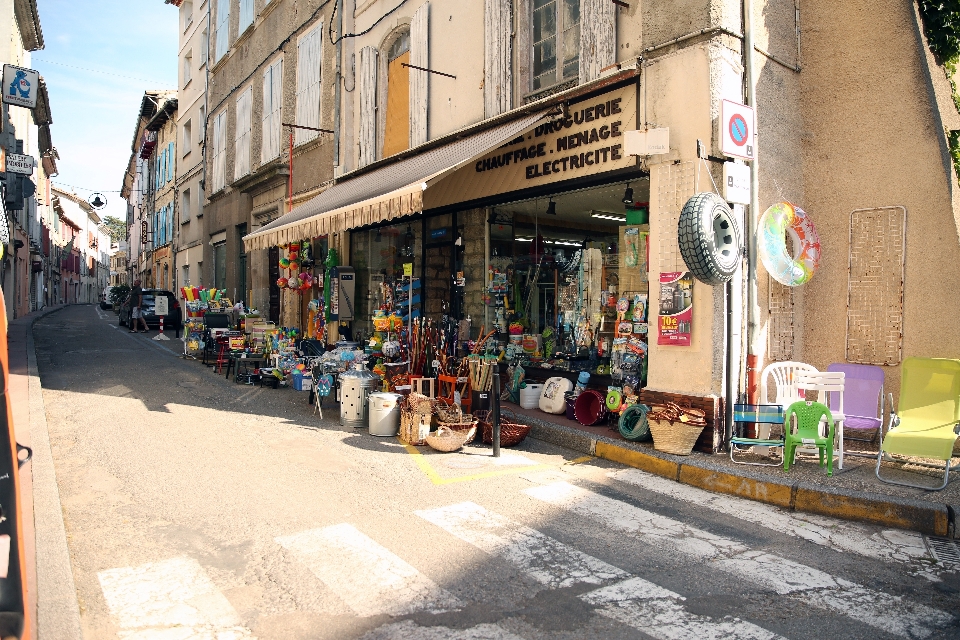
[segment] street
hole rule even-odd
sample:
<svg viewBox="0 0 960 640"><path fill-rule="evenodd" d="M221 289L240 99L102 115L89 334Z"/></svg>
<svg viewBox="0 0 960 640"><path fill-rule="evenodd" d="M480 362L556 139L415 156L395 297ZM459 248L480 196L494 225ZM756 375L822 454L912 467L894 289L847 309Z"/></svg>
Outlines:
<svg viewBox="0 0 960 640"><path fill-rule="evenodd" d="M180 340L161 343L118 327L115 313L75 304L43 318L33 326L49 434L85 639L162 639L453 638L526 640L580 638L960 638L960 566L935 564L919 534L807 515L706 492L531 439L493 459L489 447L473 445L456 454L438 454L340 426L335 403L328 402L321 420L301 392L239 385L197 362L179 357Z"/></svg>

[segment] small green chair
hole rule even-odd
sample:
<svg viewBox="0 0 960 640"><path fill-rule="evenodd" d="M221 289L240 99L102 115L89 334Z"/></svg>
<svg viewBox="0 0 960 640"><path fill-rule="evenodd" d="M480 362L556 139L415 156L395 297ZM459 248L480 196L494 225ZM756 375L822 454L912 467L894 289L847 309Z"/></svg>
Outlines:
<svg viewBox="0 0 960 640"><path fill-rule="evenodd" d="M833 447L835 432L834 420L829 409L821 403L808 401L800 401L792 404L788 407L784 420L784 469L786 472L794 461L797 445L817 446L819 453L820 466L824 467L824 453L826 452L827 464L827 475L832 477L833 465ZM828 426L828 434L825 438L819 434L819 427L821 421L825 421ZM797 419L797 426L795 434L791 432L791 421L795 414Z"/></svg>

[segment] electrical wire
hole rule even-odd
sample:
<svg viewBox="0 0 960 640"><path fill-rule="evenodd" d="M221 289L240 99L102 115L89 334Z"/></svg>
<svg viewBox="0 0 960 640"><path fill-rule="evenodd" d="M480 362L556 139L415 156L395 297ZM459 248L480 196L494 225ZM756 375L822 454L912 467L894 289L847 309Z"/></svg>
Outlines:
<svg viewBox="0 0 960 640"><path fill-rule="evenodd" d="M358 37L366 34L373 30L378 24L402 7L408 0L401 0L398 5L380 17L369 27L363 31L357 33L345 34L334 41L330 27L332 27L333 18L336 12L336 6L335 4L334 12L331 16L330 25L328 28L328 35L331 39L331 44L334 45L347 38Z"/></svg>
<svg viewBox="0 0 960 640"><path fill-rule="evenodd" d="M68 68L124 78L137 80L143 82L148 82L154 84L172 88L174 86L167 82L163 82L131 76L109 72L96 69L81 67L43 59L33 58L33 62L56 65Z"/></svg>

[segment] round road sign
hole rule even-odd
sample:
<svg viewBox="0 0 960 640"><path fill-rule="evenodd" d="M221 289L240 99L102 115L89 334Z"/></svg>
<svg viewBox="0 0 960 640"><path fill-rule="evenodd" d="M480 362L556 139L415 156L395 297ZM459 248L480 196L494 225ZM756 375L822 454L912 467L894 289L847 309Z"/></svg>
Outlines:
<svg viewBox="0 0 960 640"><path fill-rule="evenodd" d="M738 146L742 146L746 144L749 134L747 122L741 114L735 114L730 118L729 125L729 129L732 141Z"/></svg>

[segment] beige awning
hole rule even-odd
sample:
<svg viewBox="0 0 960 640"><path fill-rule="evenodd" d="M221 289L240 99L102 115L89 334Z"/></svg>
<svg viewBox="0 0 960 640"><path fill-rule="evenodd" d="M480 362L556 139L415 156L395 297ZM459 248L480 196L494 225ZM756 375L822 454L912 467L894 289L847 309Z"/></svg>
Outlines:
<svg viewBox="0 0 960 640"><path fill-rule="evenodd" d="M244 237L246 251L251 251L344 231L414 214L423 210L423 194L430 186L449 174L506 143L532 128L547 116L547 111L522 117L474 134L454 139L446 144L341 181L285 215Z"/></svg>

